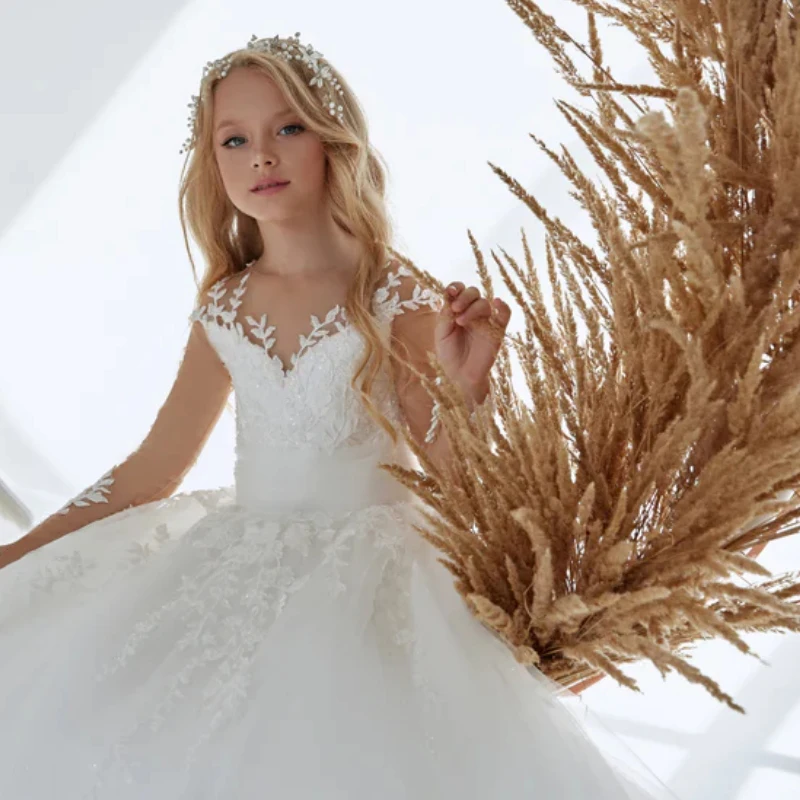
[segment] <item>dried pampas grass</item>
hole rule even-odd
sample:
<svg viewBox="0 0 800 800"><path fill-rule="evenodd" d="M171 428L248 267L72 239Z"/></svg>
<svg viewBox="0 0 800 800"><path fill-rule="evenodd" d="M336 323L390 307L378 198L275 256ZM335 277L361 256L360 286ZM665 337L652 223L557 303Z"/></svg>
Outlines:
<svg viewBox="0 0 800 800"><path fill-rule="evenodd" d="M722 5L675 0L652 4L572 0L587 10L589 44L580 45L530 0L508 0L508 4L550 54L561 75L597 106L595 115L561 101L559 107L609 181L610 189L589 180L566 149L559 155L531 136L569 180L598 237L600 253L583 242L501 167L491 169L544 225L546 267L556 314L549 314L524 232L524 266L505 251L491 256L523 317L523 333L506 335L492 377L491 406L473 418L439 368L440 385L426 380L426 389L441 403L440 421L454 457L438 470L405 432L423 470L385 467L424 501L426 526L419 532L440 550L457 589L476 616L524 663L573 688L604 674L638 691L622 666L648 660L664 674L673 669L735 710L744 709L685 658L692 643L721 636L743 653L752 653L741 632L800 630L799 575L773 576L752 557L771 541L797 532L800 518L800 93L800 51L794 5L780 0L732 0ZM625 26L647 52L661 85L619 85L605 68L596 16ZM483 255L470 234L484 296L495 296ZM513 354L531 400L524 402L512 388ZM583 82L568 51L589 60L592 82ZM406 260L428 287L444 292L436 280ZM647 107L647 97L664 102L673 119ZM633 104L638 120L627 116L619 97Z"/></svg>

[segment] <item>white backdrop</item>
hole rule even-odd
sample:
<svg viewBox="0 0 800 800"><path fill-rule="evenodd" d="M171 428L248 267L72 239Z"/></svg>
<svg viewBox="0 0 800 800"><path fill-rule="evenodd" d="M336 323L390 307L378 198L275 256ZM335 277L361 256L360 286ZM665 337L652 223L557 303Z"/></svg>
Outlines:
<svg viewBox="0 0 800 800"><path fill-rule="evenodd" d="M239 0L138 4L128 12L88 0L61 7L30 3L0 24L5 122L0 141L0 265L4 300L0 323L0 476L41 519L132 452L146 433L173 380L187 334L195 287L177 219L177 191L190 96L196 92L204 64L257 36L301 34L341 70L366 107L374 143L391 165L390 200L401 249L444 281L457 278L474 284L476 276L466 232L470 228L487 254L502 247L521 258L520 229L524 226L538 263L544 263L541 226L490 171L489 160L519 179L548 209L588 241L594 241L586 219L568 195L566 181L527 135L532 131L556 151L563 142L590 172L588 157L556 109L556 98L588 105L555 76L547 56L502 0L483 0L467 5L451 0L411 0L393 5L355 0L270 4ZM684 800L755 800L800 797L800 637L761 636L748 638L771 667L715 642L697 648L696 662L749 710L746 717L728 711L700 690L673 676L664 682L653 668L630 670L645 691L640 696L604 680L583 697ZM233 483L233 421L227 411L181 490ZM612 72L621 82L644 82L650 73L644 58L622 31L604 30L604 47ZM775 570L800 569L800 543L788 541L768 547L761 560ZM584 42L585 15L552 0L541 5ZM6 526L0 541L20 535ZM498 277L498 294L508 299Z"/></svg>

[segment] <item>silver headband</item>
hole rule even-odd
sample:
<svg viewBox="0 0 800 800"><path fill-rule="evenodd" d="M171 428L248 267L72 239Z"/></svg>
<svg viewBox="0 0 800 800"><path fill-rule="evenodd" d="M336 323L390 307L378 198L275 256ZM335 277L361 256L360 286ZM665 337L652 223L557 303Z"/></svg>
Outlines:
<svg viewBox="0 0 800 800"><path fill-rule="evenodd" d="M337 96L344 93L340 83L320 53L315 51L311 44L304 46L299 43L300 32L293 37L283 38L277 37L259 39L254 33L246 48L278 56L288 61L298 59L307 65L314 74L308 84L316 88L326 109L343 124L343 106L337 102ZM200 89L200 95L192 95L192 99L188 106L191 110L188 125L191 134L185 141L180 153L188 152L195 145L196 139L195 125L198 111L205 88L212 78L226 76L232 64L233 53L212 62L208 62L204 68Z"/></svg>

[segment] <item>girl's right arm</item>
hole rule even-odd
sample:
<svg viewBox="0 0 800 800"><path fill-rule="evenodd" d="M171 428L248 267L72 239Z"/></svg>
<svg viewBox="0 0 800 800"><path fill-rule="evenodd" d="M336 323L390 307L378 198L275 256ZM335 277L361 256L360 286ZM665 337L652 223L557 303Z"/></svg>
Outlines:
<svg viewBox="0 0 800 800"><path fill-rule="evenodd" d="M231 389L230 375L209 341L201 322L196 320L192 325L177 377L149 432L136 451L106 473L90 487L16 541L0 548L0 568L30 552L88 524L128 508L168 497L176 491L188 471L195 462L222 413Z"/></svg>

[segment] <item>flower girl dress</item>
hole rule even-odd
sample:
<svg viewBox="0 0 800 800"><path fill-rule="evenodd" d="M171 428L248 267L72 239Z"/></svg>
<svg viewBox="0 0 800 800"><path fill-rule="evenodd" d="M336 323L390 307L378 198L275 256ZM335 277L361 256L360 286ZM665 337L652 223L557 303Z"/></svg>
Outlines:
<svg viewBox="0 0 800 800"><path fill-rule="evenodd" d="M53 515L71 531L0 570L0 797L10 800L180 800L263 800L633 800L674 797L624 746L603 748L581 701L537 671L518 664L509 650L470 613L436 551L413 527L423 523L417 498L377 465L418 465L405 442L395 443L367 413L349 382L364 343L339 306L312 323L288 369L274 353L265 314L248 292L249 267L218 282L191 314L192 335L205 335L229 374L237 405L235 485L171 495L188 466L176 443L192 439L200 449L214 420L195 421L185 397L169 397L165 405L184 402L186 424L203 429L158 437L158 446L144 446ZM387 270L371 300L376 321L387 336L395 316L440 301L403 267ZM404 424L387 371L375 382L374 399L394 425ZM146 487L150 502L133 502Z"/></svg>

